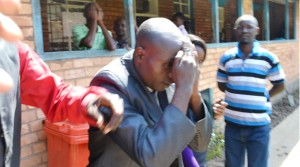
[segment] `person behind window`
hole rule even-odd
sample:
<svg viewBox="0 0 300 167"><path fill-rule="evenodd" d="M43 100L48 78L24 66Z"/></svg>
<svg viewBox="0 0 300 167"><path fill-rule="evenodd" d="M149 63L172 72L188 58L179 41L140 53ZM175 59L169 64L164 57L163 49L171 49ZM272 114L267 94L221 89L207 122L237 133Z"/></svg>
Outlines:
<svg viewBox="0 0 300 167"><path fill-rule="evenodd" d="M172 20L177 27L179 28L183 35L188 35L188 33L184 25L185 19L185 18L184 14L180 12L177 12L173 15Z"/></svg>
<svg viewBox="0 0 300 167"><path fill-rule="evenodd" d="M73 46L73 50L99 49L106 49L111 51L116 49L116 46L114 40L113 40L111 32L107 30L107 29L103 22L104 13L101 7L97 3L93 2L86 4L85 6L83 15L86 19L86 24L84 25L75 25L72 30Z"/></svg>
<svg viewBox="0 0 300 167"><path fill-rule="evenodd" d="M128 41L128 36L126 35L127 31L127 27L126 22L124 17L117 17L115 21L114 22L114 30L116 34L115 40L117 48L122 48L131 49L130 45ZM138 28L135 21L135 33L136 33Z"/></svg>
<svg viewBox="0 0 300 167"><path fill-rule="evenodd" d="M126 24L125 18L123 17L118 17L114 22L114 30L116 34L115 40L117 48L130 48L126 34L127 29Z"/></svg>

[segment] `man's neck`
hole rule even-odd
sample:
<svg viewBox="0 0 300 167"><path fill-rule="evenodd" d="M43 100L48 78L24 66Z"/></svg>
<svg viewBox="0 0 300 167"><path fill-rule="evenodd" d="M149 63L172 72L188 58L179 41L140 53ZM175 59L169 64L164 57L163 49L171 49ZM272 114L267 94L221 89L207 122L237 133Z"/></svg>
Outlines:
<svg viewBox="0 0 300 167"><path fill-rule="evenodd" d="M118 41L125 41L126 40L126 36L117 36L116 39Z"/></svg>
<svg viewBox="0 0 300 167"><path fill-rule="evenodd" d="M251 43L246 44L240 43L239 47L243 54L243 57L241 58L245 59L248 58L250 53L252 52L253 46L255 44Z"/></svg>

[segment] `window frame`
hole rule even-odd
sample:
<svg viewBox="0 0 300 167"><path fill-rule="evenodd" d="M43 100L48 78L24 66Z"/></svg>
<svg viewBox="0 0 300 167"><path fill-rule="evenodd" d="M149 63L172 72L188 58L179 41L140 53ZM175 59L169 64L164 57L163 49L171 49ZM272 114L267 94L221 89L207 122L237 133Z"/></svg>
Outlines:
<svg viewBox="0 0 300 167"><path fill-rule="evenodd" d="M57 60L70 59L81 58L102 57L109 57L120 56L128 52L128 50L126 49L117 49L113 51L103 50L95 50L73 51L65 51L49 52L45 52L44 47L44 39L42 29L41 7L41 3L40 0L33 0L31 1L32 7L32 14L33 20L34 34L35 50L44 61ZM127 25L132 25L128 23L130 22L133 23L133 18L131 15L129 12L132 11L129 5L133 5L132 1L134 0L124 0L125 15L126 17ZM132 36L132 32L134 33L134 28L133 26L129 26L129 30L130 34L130 38L131 46L134 46L135 42L135 38L132 39L133 34ZM132 17L131 19L128 18Z"/></svg>
<svg viewBox="0 0 300 167"><path fill-rule="evenodd" d="M183 0L177 0L180 2L176 2L173 0L172 3L173 1L173 5L178 4L180 8L180 12L184 14L186 16L184 17L191 18L191 4L193 0L186 0L189 2L185 3L181 1ZM182 6L184 5L188 7L188 14L183 13L183 9Z"/></svg>
<svg viewBox="0 0 300 167"><path fill-rule="evenodd" d="M296 0L292 0L295 5L294 4L293 13L293 31L294 37L290 37L289 34L289 4L289 0L278 0L281 1L285 6L285 14L284 12L285 18L285 35L284 35L286 39L275 40L278 41L288 41L297 40L296 37L296 23L297 11L296 6L297 8L296 2L297 4ZM264 31L264 39L267 39L263 41L276 41L274 40L270 40L270 27L269 8L269 2L273 0L263 0L263 5L264 11L263 15L265 21L263 22L265 29L260 31ZM252 13L254 13L254 8L252 7ZM254 1L252 0L252 5L254 4Z"/></svg>
<svg viewBox="0 0 300 167"><path fill-rule="evenodd" d="M151 0L153 1L149 0L149 1L153 2L153 4L154 12L152 13L140 13L136 12L136 0L133 0L133 3L134 13L137 18L137 16L144 17L158 17L159 13L158 4L158 0ZM127 0L123 0L125 1Z"/></svg>

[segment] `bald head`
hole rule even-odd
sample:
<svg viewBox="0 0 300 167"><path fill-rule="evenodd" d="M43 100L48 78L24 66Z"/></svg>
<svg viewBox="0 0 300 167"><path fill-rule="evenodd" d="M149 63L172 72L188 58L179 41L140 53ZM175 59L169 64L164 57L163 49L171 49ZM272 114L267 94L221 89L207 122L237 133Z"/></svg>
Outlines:
<svg viewBox="0 0 300 167"><path fill-rule="evenodd" d="M161 44L173 43L176 43L180 45L181 45L183 36L178 28L174 23L169 20L165 18L150 18L142 23L139 28L137 32L137 37L136 46L144 46L150 44L150 45L163 46L165 46Z"/></svg>
<svg viewBox="0 0 300 167"><path fill-rule="evenodd" d="M235 27L236 28L239 24L240 22L245 21L250 21L254 26L258 27L258 22L256 18L254 16L250 15L243 15L241 16L236 20L234 28Z"/></svg>

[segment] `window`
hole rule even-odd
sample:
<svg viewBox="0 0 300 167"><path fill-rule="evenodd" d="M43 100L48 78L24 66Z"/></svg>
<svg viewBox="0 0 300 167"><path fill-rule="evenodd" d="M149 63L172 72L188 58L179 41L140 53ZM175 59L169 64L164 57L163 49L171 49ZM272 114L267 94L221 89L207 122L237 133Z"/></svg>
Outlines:
<svg viewBox="0 0 300 167"><path fill-rule="evenodd" d="M174 11L177 12L178 12L178 11L182 13L188 18L190 17L190 0L174 0L173 3L174 7Z"/></svg>
<svg viewBox="0 0 300 167"><path fill-rule="evenodd" d="M265 36L266 28L265 30L264 11L264 2L260 0L253 0L253 10L254 16L258 21L259 26L260 28L260 32L256 37L257 40L266 40Z"/></svg>
<svg viewBox="0 0 300 167"><path fill-rule="evenodd" d="M141 23L149 18L153 17L157 17L158 15L158 1L156 0L135 0L134 7L135 5L135 13L137 25L138 27Z"/></svg>
<svg viewBox="0 0 300 167"><path fill-rule="evenodd" d="M270 27L270 39L273 40L285 39L285 0L278 0L274 1L269 1L269 9Z"/></svg>
<svg viewBox="0 0 300 167"><path fill-rule="evenodd" d="M234 24L236 19L239 17L238 13L239 3L238 5L238 0L219 0L219 26L220 42L235 42L236 40L233 28L234 28Z"/></svg>
<svg viewBox="0 0 300 167"><path fill-rule="evenodd" d="M183 13L186 19L185 18L184 25L186 30L190 33L194 33L194 25L193 14L190 9L191 3L191 1L189 0L174 0L173 3L174 9L174 13L179 12Z"/></svg>
<svg viewBox="0 0 300 167"><path fill-rule="evenodd" d="M72 50L72 29L74 25L79 24L85 24L85 19L83 16L83 9L86 4L93 1L91 0L84 0L80 1L72 0L43 0L41 2L42 24L43 33L44 41L44 49L46 52L61 51L65 51Z"/></svg>
<svg viewBox="0 0 300 167"><path fill-rule="evenodd" d="M74 58L90 57L107 56L118 56L123 54L128 51L125 49L118 49L114 51L109 51L105 49L101 50L97 49L93 49L82 51L74 51L72 48L73 41L71 37L72 31L71 31L73 26L78 24L84 25L86 21L83 15L83 9L86 4L95 1L100 5L104 13L103 21L106 27L111 33L115 38L115 33L113 29L114 20L118 17L125 15L124 5L128 6L128 3L122 0L107 1L93 0L42 0L44 1L36 0L32 0L32 5L34 29L34 38L36 45L36 50L39 55L45 60L52 60Z"/></svg>
<svg viewBox="0 0 300 167"><path fill-rule="evenodd" d="M294 1L289 1L288 4L289 12L288 16L289 14L289 39L294 39L296 38L295 33L295 23L296 17L295 19L296 14L296 10L297 4L296 6L295 1L293 2Z"/></svg>

